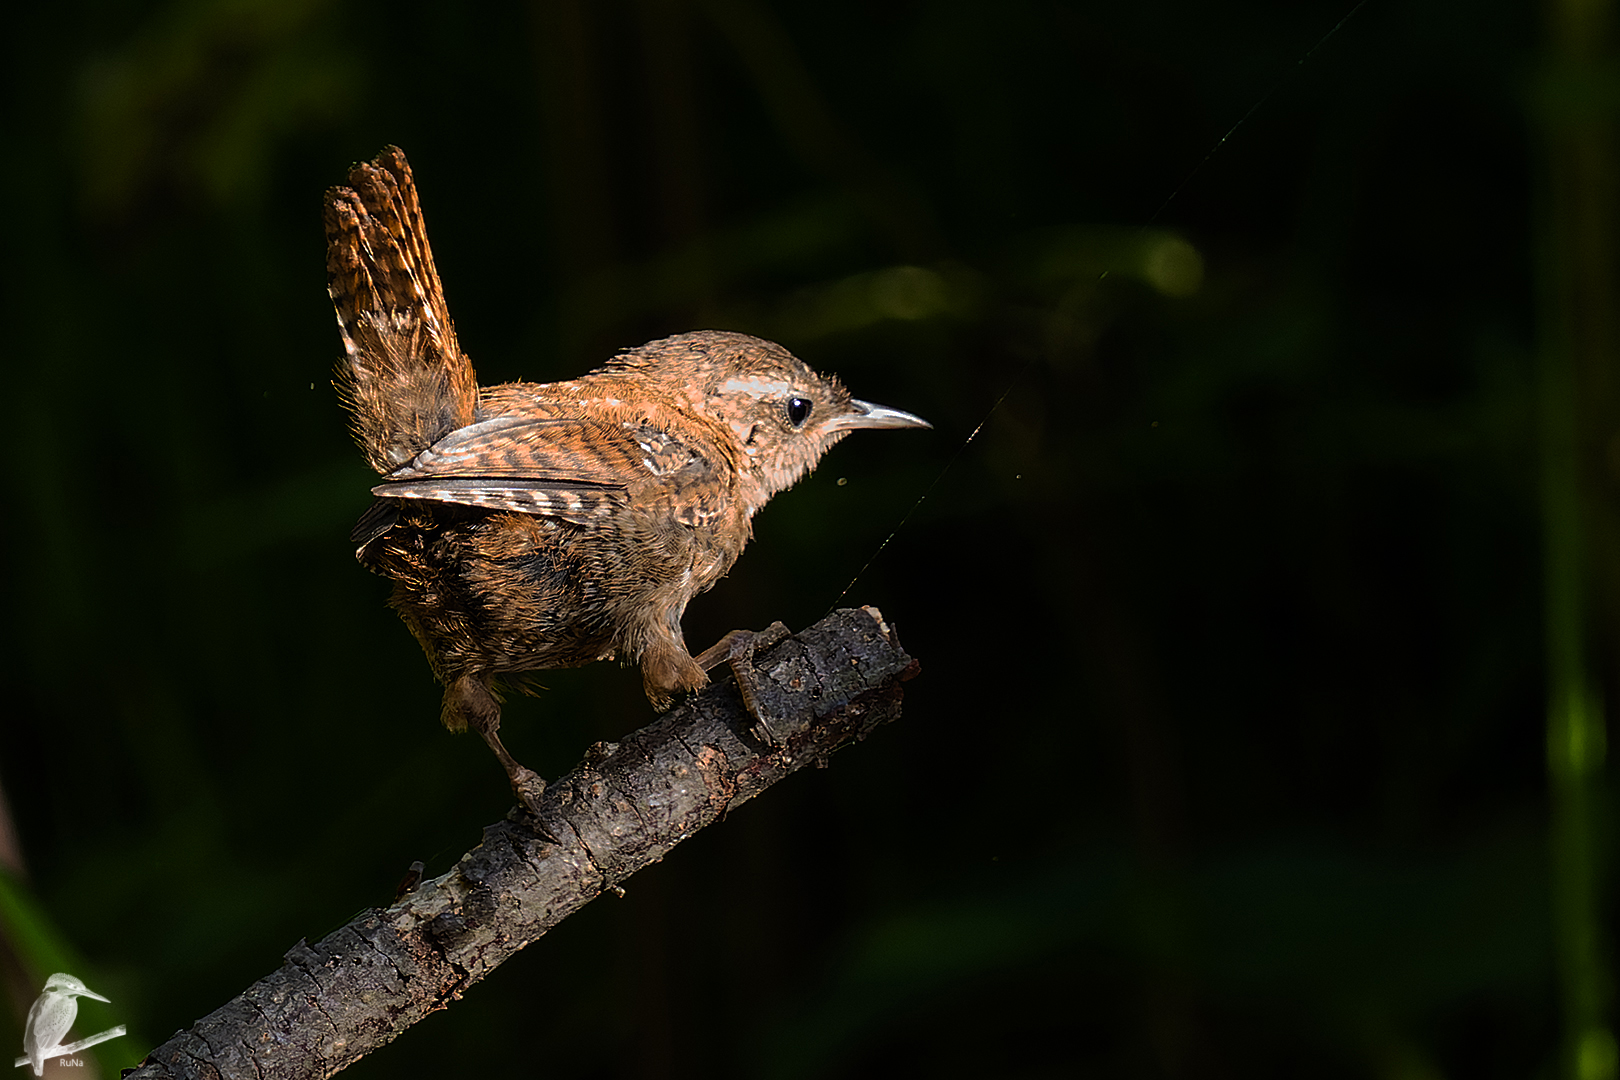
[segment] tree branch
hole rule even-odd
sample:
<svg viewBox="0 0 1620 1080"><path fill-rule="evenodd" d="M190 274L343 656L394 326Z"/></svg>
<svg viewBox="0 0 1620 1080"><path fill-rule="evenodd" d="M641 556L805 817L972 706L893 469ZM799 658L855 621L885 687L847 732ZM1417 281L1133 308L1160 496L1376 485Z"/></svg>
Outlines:
<svg viewBox="0 0 1620 1080"><path fill-rule="evenodd" d="M775 747L762 743L733 683L709 687L620 743L594 745L579 767L547 788L539 822L519 809L484 830L483 841L444 876L427 881L387 909L372 909L311 946L300 940L279 969L153 1051L130 1079L327 1077L390 1041L411 1025L458 999L467 988L566 917L742 803L806 764L823 764L833 751L899 716L902 683L919 670L874 608L838 610L815 625L754 657L756 709L780 742Z"/></svg>

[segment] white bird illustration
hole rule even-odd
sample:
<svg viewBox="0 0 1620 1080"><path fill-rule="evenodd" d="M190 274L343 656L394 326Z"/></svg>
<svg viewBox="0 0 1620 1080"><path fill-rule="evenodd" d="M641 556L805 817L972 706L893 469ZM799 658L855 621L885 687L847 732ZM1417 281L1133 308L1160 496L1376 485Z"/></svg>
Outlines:
<svg viewBox="0 0 1620 1080"><path fill-rule="evenodd" d="M35 1076L43 1076L45 1061L60 1054L63 1049L62 1040L74 1023L78 1009L77 997L84 996L106 1003L110 1000L89 990L82 981L70 974L58 973L49 977L41 994L30 1008L24 1038L24 1050Z"/></svg>

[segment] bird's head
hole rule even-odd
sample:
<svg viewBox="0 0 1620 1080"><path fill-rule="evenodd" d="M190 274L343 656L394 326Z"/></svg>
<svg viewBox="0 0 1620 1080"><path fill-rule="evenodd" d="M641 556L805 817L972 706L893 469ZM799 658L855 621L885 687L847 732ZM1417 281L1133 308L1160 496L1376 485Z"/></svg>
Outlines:
<svg viewBox="0 0 1620 1080"><path fill-rule="evenodd" d="M760 489L758 505L806 475L829 448L850 432L861 429L932 427L914 414L854 399L835 377L821 375L778 344L740 333L704 331L654 341L613 359L610 369L645 372L685 399L693 410L721 424L733 435L740 465Z"/></svg>
<svg viewBox="0 0 1620 1080"><path fill-rule="evenodd" d="M88 989L82 981L73 975L64 973L51 974L45 985L44 991L70 997L86 997L96 1000L110 1003L110 1000Z"/></svg>

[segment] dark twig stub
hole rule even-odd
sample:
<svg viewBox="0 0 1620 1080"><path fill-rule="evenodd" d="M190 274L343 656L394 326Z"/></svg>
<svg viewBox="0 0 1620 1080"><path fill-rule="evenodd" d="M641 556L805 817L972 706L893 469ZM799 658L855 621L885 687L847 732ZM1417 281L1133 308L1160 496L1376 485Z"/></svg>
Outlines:
<svg viewBox="0 0 1620 1080"><path fill-rule="evenodd" d="M485 830L482 842L445 875L423 881L388 908L370 910L312 946L301 941L287 953L282 967L153 1051L131 1078L263 1079L330 1076L460 996L463 991L580 907L666 855L680 842L796 769L825 762L830 753L900 715L901 684L918 670L878 611L866 608L840 610L798 634L751 652L753 703L771 716L771 741L756 736L756 722L733 683L714 684L617 744L598 744L578 768L549 786L539 803L540 821L521 808Z"/></svg>

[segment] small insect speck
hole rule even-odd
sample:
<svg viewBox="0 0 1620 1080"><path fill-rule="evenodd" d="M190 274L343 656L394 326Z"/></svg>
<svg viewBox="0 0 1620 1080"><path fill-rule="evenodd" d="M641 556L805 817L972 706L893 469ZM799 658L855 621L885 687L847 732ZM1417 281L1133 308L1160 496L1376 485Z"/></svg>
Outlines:
<svg viewBox="0 0 1620 1080"><path fill-rule="evenodd" d="M848 481L846 477L840 477L837 481L837 486L846 486Z"/></svg>
<svg viewBox="0 0 1620 1080"><path fill-rule="evenodd" d="M1156 428L1159 426L1159 422L1155 420L1151 424L1152 427Z"/></svg>

